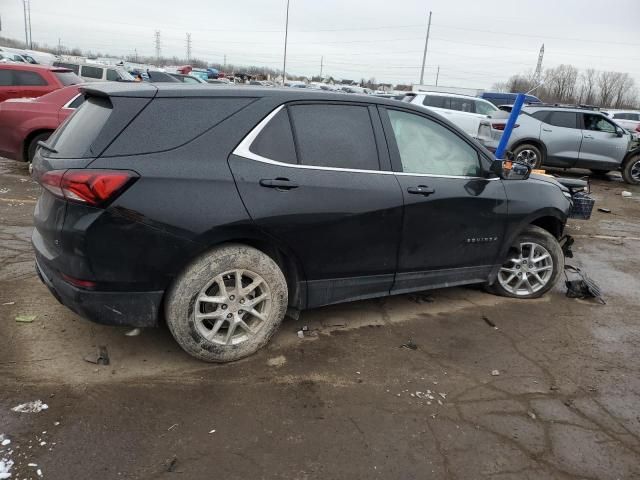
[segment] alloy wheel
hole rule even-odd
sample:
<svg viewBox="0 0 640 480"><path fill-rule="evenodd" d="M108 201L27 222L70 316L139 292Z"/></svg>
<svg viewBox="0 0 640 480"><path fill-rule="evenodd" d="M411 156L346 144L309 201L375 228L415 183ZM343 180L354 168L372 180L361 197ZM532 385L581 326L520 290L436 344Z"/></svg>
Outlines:
<svg viewBox="0 0 640 480"><path fill-rule="evenodd" d="M521 151L520 151L516 157L516 162L524 163L532 167L536 167L538 159L536 152L532 150L526 149Z"/></svg>
<svg viewBox="0 0 640 480"><path fill-rule="evenodd" d="M636 181L640 182L640 157L631 167L630 173L632 178Z"/></svg>
<svg viewBox="0 0 640 480"><path fill-rule="evenodd" d="M553 276L554 263L551 255L547 249L539 244L532 242L527 242L519 244L519 251L506 261L500 270L498 276L498 280L501 286L508 292L513 295L520 296L525 296L530 295L539 291L545 287Z"/></svg>
<svg viewBox="0 0 640 480"><path fill-rule="evenodd" d="M247 270L233 270L219 274L207 285L200 292L197 297L194 312L194 319L197 330L205 338L212 343L225 346L234 345L250 340L264 325L270 313L271 307L271 295L269 286L261 276L254 272Z"/></svg>

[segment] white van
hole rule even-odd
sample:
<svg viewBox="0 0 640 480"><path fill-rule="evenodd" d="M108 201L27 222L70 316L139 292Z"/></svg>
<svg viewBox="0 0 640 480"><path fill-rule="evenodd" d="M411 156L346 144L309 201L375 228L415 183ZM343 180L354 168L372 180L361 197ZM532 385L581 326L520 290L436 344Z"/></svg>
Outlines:
<svg viewBox="0 0 640 480"><path fill-rule="evenodd" d="M69 62L63 61L56 61L53 66L67 68L71 70L87 82L104 81L134 81L134 77L123 68L119 66Z"/></svg>
<svg viewBox="0 0 640 480"><path fill-rule="evenodd" d="M491 115L498 111L497 107L488 101L472 96L451 93L433 92L425 92L413 93L406 94L402 101L423 106L443 116L468 134L473 137L477 137L480 121L486 119Z"/></svg>

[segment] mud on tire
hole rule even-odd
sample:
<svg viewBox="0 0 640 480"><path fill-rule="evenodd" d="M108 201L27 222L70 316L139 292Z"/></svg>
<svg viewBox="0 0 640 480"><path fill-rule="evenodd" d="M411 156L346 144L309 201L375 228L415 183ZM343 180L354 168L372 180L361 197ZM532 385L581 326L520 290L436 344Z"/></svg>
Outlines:
<svg viewBox="0 0 640 480"><path fill-rule="evenodd" d="M167 324L176 341L190 355L208 362L229 362L251 355L265 345L275 332L286 312L288 300L286 279L274 260L259 250L242 244L227 244L213 249L195 260L176 278L165 299L165 308Z"/></svg>

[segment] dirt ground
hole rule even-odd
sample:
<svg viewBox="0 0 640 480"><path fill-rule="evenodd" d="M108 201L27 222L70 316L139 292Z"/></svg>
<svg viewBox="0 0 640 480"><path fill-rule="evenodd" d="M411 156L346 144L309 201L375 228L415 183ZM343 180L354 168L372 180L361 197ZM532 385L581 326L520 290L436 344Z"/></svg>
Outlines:
<svg viewBox="0 0 640 480"><path fill-rule="evenodd" d="M597 207L610 207L612 214L596 212L589 222L571 221L567 231L576 237L574 265L582 267L602 287L608 304L565 298L563 284L540 300L519 301L495 297L475 288L457 288L340 305L304 312L298 321L286 320L271 345L252 357L233 364L211 365L191 359L177 347L166 328L144 330L140 336L125 337L126 329L91 325L57 303L35 276L29 239L38 187L29 179L26 165L0 159L0 435L12 443L0 447L0 461L12 462L12 479L51 479L375 479L640 479L640 275L640 188L624 185L616 174L592 181ZM82 360L99 346L107 346L112 364L100 367ZM15 413L12 406L39 399L49 406L39 413ZM303 340L295 332L304 324L311 330ZM20 315L35 316L33 322L16 322ZM621 190L633 191L632 198L621 198ZM417 349L401 347L411 340Z"/></svg>

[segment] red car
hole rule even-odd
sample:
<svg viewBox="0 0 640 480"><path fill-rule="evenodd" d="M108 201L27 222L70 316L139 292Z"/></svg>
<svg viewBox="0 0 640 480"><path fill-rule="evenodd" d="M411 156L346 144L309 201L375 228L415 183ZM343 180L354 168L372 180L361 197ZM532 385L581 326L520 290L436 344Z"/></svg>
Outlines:
<svg viewBox="0 0 640 480"><path fill-rule="evenodd" d="M11 159L31 161L37 148L37 142L46 140L61 123L84 101L84 97L79 93L79 85L72 85L37 98L8 100L0 103L0 155Z"/></svg>
<svg viewBox="0 0 640 480"><path fill-rule="evenodd" d="M11 98L38 97L67 86L83 83L82 79L69 69L65 68L40 65L35 65L23 63L2 63L0 66L0 102Z"/></svg>

